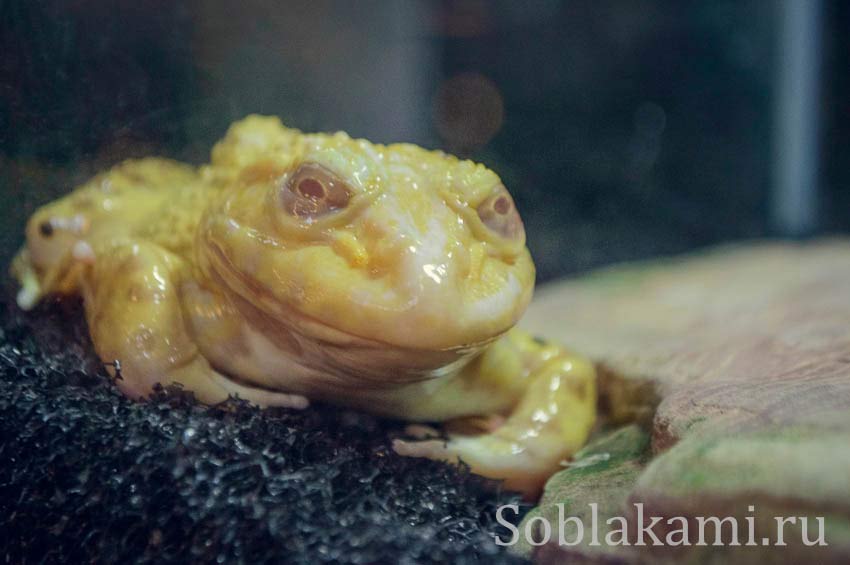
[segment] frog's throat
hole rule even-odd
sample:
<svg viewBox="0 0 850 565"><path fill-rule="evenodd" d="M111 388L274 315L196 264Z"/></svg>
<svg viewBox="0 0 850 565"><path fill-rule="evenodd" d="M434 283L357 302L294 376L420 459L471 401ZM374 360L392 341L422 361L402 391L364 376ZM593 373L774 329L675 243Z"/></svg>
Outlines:
<svg viewBox="0 0 850 565"><path fill-rule="evenodd" d="M262 284L245 274L238 271L217 247L211 246L207 274L229 298L245 319L263 334L280 338L277 347L291 357L296 357L301 364L328 375L337 375L349 385L355 384L350 377L355 375L361 384L372 387L391 386L441 377L458 372L485 347L501 336L495 336L485 342L461 345L443 349L414 349L352 334L321 322L276 299Z"/></svg>

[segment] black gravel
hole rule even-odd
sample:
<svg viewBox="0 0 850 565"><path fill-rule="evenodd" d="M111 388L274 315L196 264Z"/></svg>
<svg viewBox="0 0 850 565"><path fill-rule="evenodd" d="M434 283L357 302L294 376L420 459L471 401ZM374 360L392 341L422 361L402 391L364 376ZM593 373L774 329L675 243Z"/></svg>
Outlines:
<svg viewBox="0 0 850 565"><path fill-rule="evenodd" d="M5 289L1 298L0 371L0 563L59 562L348 562L355 563L518 562L493 542L492 533L508 537L495 520L496 507L517 500L461 469L430 461L397 457L389 448L391 437L400 434L402 424L321 406L302 411L277 409L260 411L235 400L211 409L196 404L190 395L177 389L160 390L150 403L132 403L121 396L93 354L79 303L55 302L26 315L17 310Z"/></svg>

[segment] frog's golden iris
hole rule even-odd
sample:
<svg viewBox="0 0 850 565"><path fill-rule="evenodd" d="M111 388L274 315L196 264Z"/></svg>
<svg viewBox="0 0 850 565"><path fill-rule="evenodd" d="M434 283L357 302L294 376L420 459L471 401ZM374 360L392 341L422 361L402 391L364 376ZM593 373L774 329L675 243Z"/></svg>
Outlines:
<svg viewBox="0 0 850 565"><path fill-rule="evenodd" d="M340 134L306 134L283 127L276 118L252 116L234 124L212 151L211 163L198 169L164 159L129 160L96 177L67 196L38 210L27 224L27 243L13 262L13 272L21 283L18 304L27 309L47 294L82 294L94 346L104 361L120 360L123 378L117 385L131 397L145 397L155 383L180 382L208 404L236 395L261 405L305 406L311 398L414 421L485 420L486 434L451 436L450 440L396 441L397 453L466 462L478 473L507 480L509 486L534 494L560 463L584 443L595 419L596 392L593 365L560 347L535 340L513 328L531 298L535 274L521 220L509 192L493 172L481 165L407 144L381 146Z"/></svg>

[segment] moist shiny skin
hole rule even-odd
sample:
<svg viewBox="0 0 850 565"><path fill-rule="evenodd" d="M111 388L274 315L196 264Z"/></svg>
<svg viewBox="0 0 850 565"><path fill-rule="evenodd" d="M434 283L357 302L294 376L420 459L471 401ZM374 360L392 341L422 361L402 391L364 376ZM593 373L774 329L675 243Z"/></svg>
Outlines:
<svg viewBox="0 0 850 565"><path fill-rule="evenodd" d="M527 248L522 222L509 193L497 176L485 166L407 144L379 145L337 134L306 134L283 126L276 118L250 116L236 123L213 149L209 164L197 168L157 157L123 162L34 213L27 226L26 243L13 262L12 273L21 282L18 304L27 310L48 294L82 295L93 344L104 362L120 361L123 379L117 384L129 397L144 398L155 384L180 383L207 404L235 395L262 406L305 407L312 399L413 421L448 421L449 441L420 437L393 443L398 454L466 462L477 473L507 481L507 486L534 496L551 473L585 442L595 419L596 391L593 365L563 348L512 329L531 299L535 269ZM424 437L426 428L417 425L410 433Z"/></svg>

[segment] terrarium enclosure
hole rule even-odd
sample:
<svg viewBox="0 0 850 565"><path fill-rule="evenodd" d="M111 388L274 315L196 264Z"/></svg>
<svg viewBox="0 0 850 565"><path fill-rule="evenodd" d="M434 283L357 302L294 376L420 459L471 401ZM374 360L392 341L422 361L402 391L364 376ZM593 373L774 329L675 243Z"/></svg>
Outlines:
<svg viewBox="0 0 850 565"><path fill-rule="evenodd" d="M536 268L537 294L520 326L592 359L598 372L598 419L589 443L550 480L541 500L528 501L468 471L441 462L399 457L391 447L408 423L319 402L305 410L259 409L237 399L207 409L180 387L158 387L149 402L133 402L117 391L114 361L97 358L78 298L49 300L23 312L12 275L4 275L0 343L0 562L502 562L588 560L619 562L846 562L850 557L850 337L850 143L850 3L837 0L689 1L537 0L200 1L0 0L0 262L5 270L23 244L26 221L36 210L124 160L157 155L201 167L231 124L251 114L278 116L286 126L306 132L343 132L381 144L408 142L482 163L498 175L517 206ZM773 515L825 516L827 547L793 546L648 548L558 544L558 505L566 502L589 531L588 502L604 516L623 515L634 525L634 501L662 517L735 516L743 533L750 506L763 508L756 532L768 532ZM540 524L550 518L554 526L543 544Z"/></svg>

